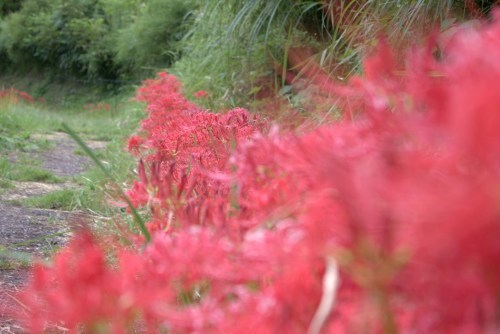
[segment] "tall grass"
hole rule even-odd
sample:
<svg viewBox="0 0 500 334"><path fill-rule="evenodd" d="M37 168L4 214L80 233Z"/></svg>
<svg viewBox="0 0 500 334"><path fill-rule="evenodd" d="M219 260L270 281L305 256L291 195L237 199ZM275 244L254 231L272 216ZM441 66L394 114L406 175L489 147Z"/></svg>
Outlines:
<svg viewBox="0 0 500 334"><path fill-rule="evenodd" d="M302 61L304 67L310 60L320 64L327 72L344 77L359 70L361 56L371 48L379 36L384 34L392 44L402 49L436 27L442 30L466 17L465 3L459 1L447 0L407 0L385 1L369 0L365 1L343 0L337 1L299 0L208 0L198 11L193 27L184 40L184 56L174 67L174 72L182 78L190 94L201 88L210 91L213 99L224 105L233 106L241 103L262 89L262 78L277 84L276 92L284 82L275 79L283 74L278 68L290 69L286 59L291 48L308 48L308 57ZM300 74L300 69L295 69Z"/></svg>
<svg viewBox="0 0 500 334"><path fill-rule="evenodd" d="M259 34L251 38L245 31L251 29L250 22L243 22L239 29L228 30L232 25L239 6L235 1L222 2L216 1L206 1L206 3L198 9L193 27L187 35L183 42L183 49L184 57L174 65L173 71L183 78L186 88L189 93L202 89L210 92L212 100L225 105L234 106L247 99L254 88L258 89L257 79L262 76L271 74L273 68L269 66L273 45L281 45L286 38L279 30L269 34L268 44L263 36Z"/></svg>

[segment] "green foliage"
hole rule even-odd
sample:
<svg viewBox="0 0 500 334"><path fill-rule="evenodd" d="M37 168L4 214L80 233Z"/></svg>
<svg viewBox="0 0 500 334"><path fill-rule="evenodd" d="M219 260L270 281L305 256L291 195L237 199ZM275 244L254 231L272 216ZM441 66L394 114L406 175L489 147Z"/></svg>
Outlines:
<svg viewBox="0 0 500 334"><path fill-rule="evenodd" d="M54 174L40 167L36 166L36 161L17 162L15 163L10 162L8 159L2 158L0 161L0 165L1 179L15 181L19 181L23 182L28 181L40 182L53 183L59 183L63 181L54 175Z"/></svg>
<svg viewBox="0 0 500 334"><path fill-rule="evenodd" d="M135 21L130 25L122 29L118 32L116 44L116 58L119 63L131 69L137 70L144 66L162 67L170 65L175 61L179 54L177 43L184 35L189 22L190 14L194 7L194 1L190 0L150 0L142 7L140 12Z"/></svg>
<svg viewBox="0 0 500 334"><path fill-rule="evenodd" d="M111 60L112 51L109 47L108 25L106 21L102 5L96 0L27 0L21 10L8 16L2 24L0 42L6 50L10 60L17 66L29 66L34 64L41 67L52 67L62 73L69 73L94 77L112 77L117 70Z"/></svg>
<svg viewBox="0 0 500 334"><path fill-rule="evenodd" d="M263 35L260 30L254 34L248 34L252 29L253 20L237 16L241 5L239 1L217 1L211 0L203 3L196 13L196 18L192 28L183 42L183 58L174 65L173 71L181 77L189 94L201 89L210 91L212 100L232 107L248 100L254 89L258 89L258 81L261 77L272 74L273 70L272 65L274 54L278 56L286 42L288 36L283 27L283 16L278 12L280 19L270 21ZM238 25L234 22L237 18L241 19Z"/></svg>
<svg viewBox="0 0 500 334"><path fill-rule="evenodd" d="M403 50L407 42L437 26L447 27L471 13L464 0L404 0L388 1L366 0L160 0L26 0L19 2L5 0L1 3L9 14L0 19L0 67L20 69L43 68L58 77L72 74L91 82L105 82L110 86L121 80L132 80L143 78L160 69L174 65L173 71L182 76L189 94L201 89L211 92L208 101L229 106L240 105L266 89L278 92L284 83L283 74L290 68L288 61L290 49L305 48L311 52L310 59L337 76L346 76L358 70L361 57L381 33L386 35L392 44ZM479 11L488 12L494 0L474 0Z"/></svg>
<svg viewBox="0 0 500 334"><path fill-rule="evenodd" d="M5 16L12 12L14 12L20 9L22 5L23 0L0 0L0 18Z"/></svg>
<svg viewBox="0 0 500 334"><path fill-rule="evenodd" d="M28 206L45 209L49 209L68 210L66 211L74 210L76 206L76 194L74 190L69 189L65 189L46 194L25 199L22 203Z"/></svg>
<svg viewBox="0 0 500 334"><path fill-rule="evenodd" d="M0 156L2 156L8 151L32 152L37 151L41 151L49 148L50 144L45 140L41 139L32 138L35 128L39 131L47 129L50 125L50 120L38 113L36 109L23 104L15 105L2 105L0 102Z"/></svg>
<svg viewBox="0 0 500 334"><path fill-rule="evenodd" d="M37 68L50 69L59 76L73 75L88 80L103 79L112 82L120 78L133 76L140 68L156 66L161 67L170 65L176 58L177 52L175 42L182 38L185 29L186 17L193 7L195 1L169 0L152 0L148 1L134 0L25 0L21 9L7 16L0 23L0 57L7 58L15 67L28 69Z"/></svg>
<svg viewBox="0 0 500 334"><path fill-rule="evenodd" d="M320 64L325 69L337 75L345 76L359 70L359 59L381 34L386 34L393 45L402 45L437 26L449 24L465 15L464 4L454 0L439 0L435 1L415 0L382 1L370 0L365 1L345 0L335 1L303 0L202 0L203 6L197 11L195 23L183 43L185 56L175 65L174 70L183 80L189 93L202 89L209 90L213 99L230 106L242 103L261 89L262 77L267 76L267 82L276 82L275 91L279 90L283 81L281 69L288 69L288 55L291 48L306 48L314 53L310 60Z"/></svg>
<svg viewBox="0 0 500 334"><path fill-rule="evenodd" d="M135 158L125 151L126 139L134 130L144 114L142 104L130 100L130 91L112 99L98 101L104 104L111 104L110 110L90 111L83 106L87 103L87 96L80 96L80 100L73 100L62 105L54 105L46 106L38 104L31 105L21 104L0 106L0 193L15 186L15 181L34 181L55 183L65 181L42 169L40 159L34 159L33 150L38 152L48 148L48 141L43 136L36 136L35 134L51 133L63 130L61 123L65 122L71 127L77 130L79 135L86 140L106 140L106 148L94 153L98 158L110 171L116 183L125 189L136 163ZM74 177L72 181L80 186L68 191L62 191L50 196L35 197L32 201L22 202L26 205L49 208L78 209L91 212L102 217L114 215L119 208L108 206L106 194L111 191L115 196L114 190L109 188L109 177L98 167L90 167L88 171Z"/></svg>
<svg viewBox="0 0 500 334"><path fill-rule="evenodd" d="M0 178L0 193L5 189L10 189L14 188L14 186L11 180L7 180L7 179ZM0 159L0 166L1 164L2 163Z"/></svg>

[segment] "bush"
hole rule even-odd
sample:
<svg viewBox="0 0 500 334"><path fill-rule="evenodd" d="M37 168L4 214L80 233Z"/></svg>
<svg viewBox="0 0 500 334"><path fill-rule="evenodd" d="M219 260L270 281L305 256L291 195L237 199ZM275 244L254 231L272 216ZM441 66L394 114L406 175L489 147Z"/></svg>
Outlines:
<svg viewBox="0 0 500 334"><path fill-rule="evenodd" d="M1 18L7 15L12 12L18 11L21 7L23 2L22 0L0 0L0 18Z"/></svg>
<svg viewBox="0 0 500 334"><path fill-rule="evenodd" d="M138 0L117 1L113 0L26 0L20 10L7 16L2 22L0 33L0 49L4 51L15 67L29 69L34 67L50 69L62 76L73 75L89 80L98 79L112 80L136 75L145 67L168 67L177 57L176 41L182 38L188 20L187 16L193 5L193 1L152 0L145 4Z"/></svg>
<svg viewBox="0 0 500 334"><path fill-rule="evenodd" d="M117 33L116 48L116 61L135 72L139 70L144 71L144 67L163 67L171 65L179 57L179 52L178 41L182 39L190 22L190 14L194 7L195 1L175 0L151 0L144 5L133 23L122 29Z"/></svg>
<svg viewBox="0 0 500 334"><path fill-rule="evenodd" d="M0 41L6 50L10 59L16 66L25 67L33 66L54 68L58 73L80 75L88 78L113 76L116 70L110 62L112 55L111 45L109 41L109 26L106 21L102 7L97 0L73 1L44 1L26 0L21 10L8 16L3 23Z"/></svg>

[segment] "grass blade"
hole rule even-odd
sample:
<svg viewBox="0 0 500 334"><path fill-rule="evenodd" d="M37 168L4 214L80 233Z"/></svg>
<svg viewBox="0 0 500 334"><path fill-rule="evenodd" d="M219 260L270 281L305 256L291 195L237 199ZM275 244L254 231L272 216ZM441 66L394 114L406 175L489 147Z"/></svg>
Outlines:
<svg viewBox="0 0 500 334"><path fill-rule="evenodd" d="M103 172L108 179L114 184L116 188L119 192L120 197L125 201L133 216L133 220L139 229L145 237L147 243L151 242L151 236L145 225L144 221L135 208L128 197L119 185L113 176L109 171L93 152L84 142L66 123L62 123L62 127L64 130L80 147L93 161Z"/></svg>

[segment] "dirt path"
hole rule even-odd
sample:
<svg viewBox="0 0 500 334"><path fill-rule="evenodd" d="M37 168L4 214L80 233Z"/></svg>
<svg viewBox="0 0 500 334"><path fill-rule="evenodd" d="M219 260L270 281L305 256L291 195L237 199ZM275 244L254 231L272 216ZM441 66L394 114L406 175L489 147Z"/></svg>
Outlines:
<svg viewBox="0 0 500 334"><path fill-rule="evenodd" d="M64 189L74 189L77 185L69 181L62 183L51 184L39 182L14 182L14 188L0 194L0 246L11 251L27 253L39 257L44 257L53 252L65 242L71 233L71 225L86 219L86 215L81 212L72 212L55 210L28 208L13 204L16 201ZM56 176L66 179L81 173L91 166L90 158L74 153L78 151L78 145L64 133L55 133L36 137L50 141L52 148L44 152L34 153L42 162L43 168ZM28 277L29 271L28 265L16 264L11 266L4 259L0 262L0 284L0 333L19 333L23 330L10 319L7 310L14 302L12 295L22 287ZM105 147L105 142L86 142L90 147L97 150ZM16 163L16 155L8 157L12 163Z"/></svg>

